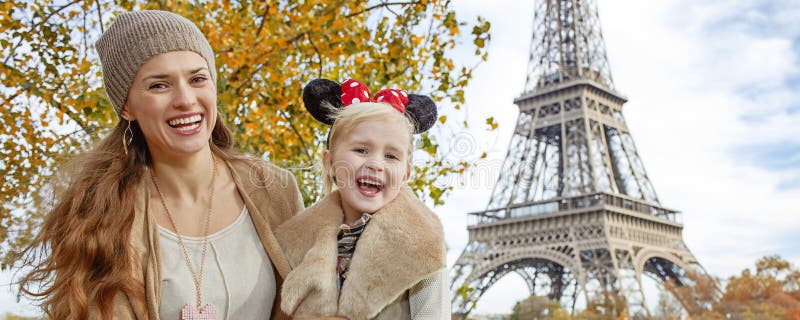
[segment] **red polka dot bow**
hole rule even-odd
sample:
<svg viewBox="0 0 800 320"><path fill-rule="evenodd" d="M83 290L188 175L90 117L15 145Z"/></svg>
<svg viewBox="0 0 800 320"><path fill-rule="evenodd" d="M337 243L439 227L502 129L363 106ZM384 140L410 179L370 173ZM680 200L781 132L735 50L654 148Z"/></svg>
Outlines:
<svg viewBox="0 0 800 320"><path fill-rule="evenodd" d="M373 102L380 102L388 104L400 112L405 113L408 102L408 95L405 91L397 89L382 89L375 94L374 98L370 99L370 90L362 83L353 79L349 79L341 84L341 99L343 106L347 106L356 103L372 101Z"/></svg>

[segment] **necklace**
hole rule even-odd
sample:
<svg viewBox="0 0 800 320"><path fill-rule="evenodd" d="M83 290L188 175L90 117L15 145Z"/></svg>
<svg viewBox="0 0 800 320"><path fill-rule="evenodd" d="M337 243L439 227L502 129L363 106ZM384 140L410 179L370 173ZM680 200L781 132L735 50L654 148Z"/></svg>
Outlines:
<svg viewBox="0 0 800 320"><path fill-rule="evenodd" d="M216 159L212 156L213 169L211 181L209 188L209 203L205 223L203 229L203 237L201 243L202 248L201 253L201 261L196 272L194 268L182 236L181 236L173 217L167 206L165 198L158 185L154 168L150 171L153 182L169 221L177 236L179 244L183 252L183 256L192 276L196 292L196 304L187 303L181 310L181 319L186 320L211 320L216 319L216 307L212 304L207 304L201 307L202 296L201 287L204 269L204 265L207 249L207 239L211 216L213 211L214 186L214 182L217 171Z"/></svg>

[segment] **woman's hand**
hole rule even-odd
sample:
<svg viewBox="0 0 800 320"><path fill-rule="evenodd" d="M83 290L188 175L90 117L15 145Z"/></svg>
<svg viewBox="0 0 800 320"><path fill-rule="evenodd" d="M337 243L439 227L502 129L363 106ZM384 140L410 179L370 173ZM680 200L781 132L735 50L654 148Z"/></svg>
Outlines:
<svg viewBox="0 0 800 320"><path fill-rule="evenodd" d="M347 318L341 317L321 317L317 318L294 318L297 320L348 320Z"/></svg>

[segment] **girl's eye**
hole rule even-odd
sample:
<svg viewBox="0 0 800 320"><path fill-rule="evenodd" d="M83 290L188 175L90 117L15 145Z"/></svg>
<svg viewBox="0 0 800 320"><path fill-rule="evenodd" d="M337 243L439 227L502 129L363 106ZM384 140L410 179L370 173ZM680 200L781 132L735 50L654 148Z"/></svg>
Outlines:
<svg viewBox="0 0 800 320"><path fill-rule="evenodd" d="M396 160L399 158L393 154L387 154L384 156L388 159Z"/></svg>
<svg viewBox="0 0 800 320"><path fill-rule="evenodd" d="M355 148L352 150L358 153L366 154L367 152L365 148L362 148L358 147L360 148Z"/></svg>

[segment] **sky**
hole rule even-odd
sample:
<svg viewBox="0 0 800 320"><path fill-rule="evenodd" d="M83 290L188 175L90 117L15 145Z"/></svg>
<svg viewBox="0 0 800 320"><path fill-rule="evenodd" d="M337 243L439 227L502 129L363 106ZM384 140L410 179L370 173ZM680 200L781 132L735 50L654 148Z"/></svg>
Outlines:
<svg viewBox="0 0 800 320"><path fill-rule="evenodd" d="M623 113L649 177L663 205L683 212L684 241L710 274L726 278L752 266L759 257L776 253L800 266L800 152L800 23L800 1L756 1L670 0L648 1L596 0L612 76L616 89L628 97ZM457 0L454 4L459 16L470 21L479 14L492 23L489 58L477 68L466 92L466 112L452 117L467 117L473 124L467 129L460 129L447 145L458 155L474 159L483 152L489 154L465 176L447 182L455 187L444 206L433 208L442 217L448 249L448 261L452 265L467 242L466 213L484 209L501 167L519 111L512 100L521 94L525 83L533 16L533 1L507 0ZM514 275L509 275L493 286L477 304L476 313L508 313L515 303L527 295L525 285ZM0 317L6 312L29 314L34 310L25 303L17 304L8 286L9 274L0 272ZM456 62L473 63L467 45L455 56ZM483 124L486 117L495 117L500 129L489 132Z"/></svg>

